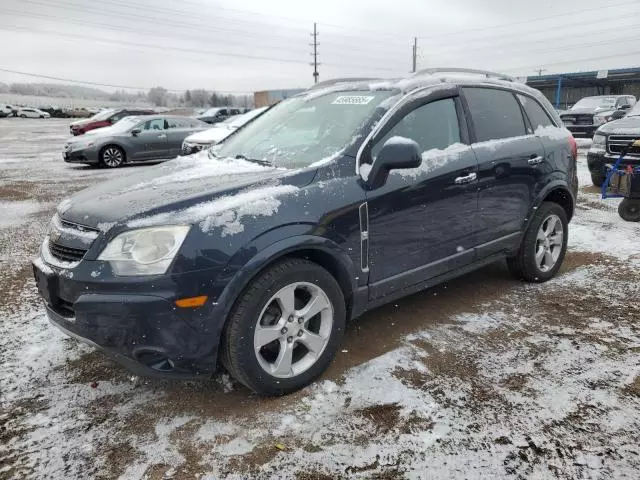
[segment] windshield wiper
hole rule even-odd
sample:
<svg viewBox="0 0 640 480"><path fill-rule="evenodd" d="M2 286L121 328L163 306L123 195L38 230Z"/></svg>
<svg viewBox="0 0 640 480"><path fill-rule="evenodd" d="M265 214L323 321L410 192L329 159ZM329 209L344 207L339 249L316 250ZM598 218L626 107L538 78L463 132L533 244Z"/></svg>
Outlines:
<svg viewBox="0 0 640 480"><path fill-rule="evenodd" d="M249 158L242 154L238 154L234 157L237 159L241 159L249 162L258 164L264 166L273 166L272 162L266 160Z"/></svg>

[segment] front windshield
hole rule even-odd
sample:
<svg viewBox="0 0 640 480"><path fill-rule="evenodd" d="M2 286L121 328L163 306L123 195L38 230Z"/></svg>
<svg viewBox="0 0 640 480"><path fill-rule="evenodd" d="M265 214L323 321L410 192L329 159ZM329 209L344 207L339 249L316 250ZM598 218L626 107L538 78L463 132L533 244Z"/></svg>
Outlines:
<svg viewBox="0 0 640 480"><path fill-rule="evenodd" d="M92 120L100 121L101 120L105 120L109 118L112 114L116 112L116 110L114 109L109 109L100 112L91 117Z"/></svg>
<svg viewBox="0 0 640 480"><path fill-rule="evenodd" d="M370 120L377 106L385 99L398 92L389 90L381 91L368 91L312 92L306 95L294 97L280 103L240 130L221 145L215 154L222 157L240 157L267 162L279 167L296 168L308 166L315 162L333 156L348 145L361 127Z"/></svg>
<svg viewBox="0 0 640 480"><path fill-rule="evenodd" d="M611 107L615 107L617 97L586 97L577 102L571 109L586 108Z"/></svg>
<svg viewBox="0 0 640 480"><path fill-rule="evenodd" d="M140 118L135 116L128 116L130 117L125 117L120 120L111 126L111 131L125 132L133 128L138 125L142 125L140 122Z"/></svg>
<svg viewBox="0 0 640 480"><path fill-rule="evenodd" d="M228 121L233 128L238 128L249 122L251 120L265 111L269 107L262 107L250 111L239 116L231 117Z"/></svg>
<svg viewBox="0 0 640 480"><path fill-rule="evenodd" d="M200 116L213 116L221 110L220 108L212 108L203 112Z"/></svg>

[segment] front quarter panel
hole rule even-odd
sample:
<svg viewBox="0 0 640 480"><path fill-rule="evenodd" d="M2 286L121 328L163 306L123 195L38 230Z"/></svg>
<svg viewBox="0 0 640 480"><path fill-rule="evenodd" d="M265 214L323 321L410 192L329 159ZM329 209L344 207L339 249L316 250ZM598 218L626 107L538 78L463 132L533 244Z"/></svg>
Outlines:
<svg viewBox="0 0 640 480"><path fill-rule="evenodd" d="M272 262L286 255L303 250L313 250L326 254L339 264L350 291L367 284L367 274L359 269L361 259L359 209L365 199L360 177L354 174L353 157L346 157L330 166L320 168L312 183L266 200L257 202L255 210L245 207L227 212L216 221L213 230L202 224L194 225L190 233L181 264L173 268L202 268L217 272L213 288L209 293L226 317L234 301L250 280ZM257 214L258 203L262 212Z"/></svg>

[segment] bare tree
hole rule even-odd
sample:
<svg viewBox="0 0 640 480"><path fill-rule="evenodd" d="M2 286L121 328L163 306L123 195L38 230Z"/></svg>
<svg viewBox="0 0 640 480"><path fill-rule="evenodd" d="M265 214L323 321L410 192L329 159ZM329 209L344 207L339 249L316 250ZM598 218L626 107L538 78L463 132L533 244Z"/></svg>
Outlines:
<svg viewBox="0 0 640 480"><path fill-rule="evenodd" d="M156 106L163 106L161 107L167 106L167 93L168 93L166 89L158 86L159 87L154 87L150 89L147 96L149 101Z"/></svg>

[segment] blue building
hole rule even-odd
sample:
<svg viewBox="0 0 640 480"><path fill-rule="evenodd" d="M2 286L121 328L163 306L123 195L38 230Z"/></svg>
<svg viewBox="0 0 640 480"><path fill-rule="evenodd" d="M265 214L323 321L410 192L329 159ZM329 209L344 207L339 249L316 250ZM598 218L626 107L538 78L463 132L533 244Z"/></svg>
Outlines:
<svg viewBox="0 0 640 480"><path fill-rule="evenodd" d="M527 77L527 85L540 90L556 108L565 109L576 103L580 99L587 96L615 94L627 94L640 97L640 67L633 68L554 74Z"/></svg>

